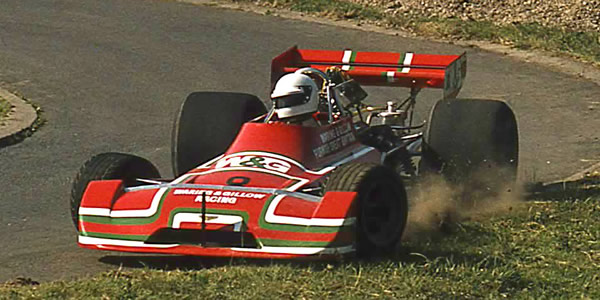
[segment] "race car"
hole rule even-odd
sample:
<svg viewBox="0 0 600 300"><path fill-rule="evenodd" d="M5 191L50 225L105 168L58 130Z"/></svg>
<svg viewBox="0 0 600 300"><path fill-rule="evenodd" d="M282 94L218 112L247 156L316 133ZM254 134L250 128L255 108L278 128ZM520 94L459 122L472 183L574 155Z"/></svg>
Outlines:
<svg viewBox="0 0 600 300"><path fill-rule="evenodd" d="M426 176L441 176L455 184L470 182L480 168L500 170L507 181L515 180L518 160L518 133L515 115L508 105L501 101L456 98L466 77L466 55L435 55L406 53L310 50L293 47L273 59L271 69L272 105L269 111L256 96L241 93L194 92L185 99L175 120L172 138L172 163L175 179L161 179L158 170L150 161L134 155L121 153L102 153L85 162L74 180L70 201L72 218L78 233L78 244L84 248L129 252L232 257L277 258L318 258L354 254L365 257L393 251L400 240L406 224L409 207L405 186ZM361 87L370 85L404 87L409 89L408 97L379 107L366 103L367 92ZM425 88L442 89L443 97L433 106L428 123L414 124L413 113L418 93ZM485 184L483 190L493 192L494 186Z"/></svg>

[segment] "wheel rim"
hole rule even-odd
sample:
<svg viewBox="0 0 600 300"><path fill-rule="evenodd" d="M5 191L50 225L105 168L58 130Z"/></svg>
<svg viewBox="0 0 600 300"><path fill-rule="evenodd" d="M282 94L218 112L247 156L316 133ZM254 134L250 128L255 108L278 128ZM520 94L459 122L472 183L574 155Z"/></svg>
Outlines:
<svg viewBox="0 0 600 300"><path fill-rule="evenodd" d="M364 194L363 200L361 204L361 229L367 239L376 246L383 247L388 246L396 240L401 228L400 201L397 200L398 194L393 187L388 184L374 184Z"/></svg>

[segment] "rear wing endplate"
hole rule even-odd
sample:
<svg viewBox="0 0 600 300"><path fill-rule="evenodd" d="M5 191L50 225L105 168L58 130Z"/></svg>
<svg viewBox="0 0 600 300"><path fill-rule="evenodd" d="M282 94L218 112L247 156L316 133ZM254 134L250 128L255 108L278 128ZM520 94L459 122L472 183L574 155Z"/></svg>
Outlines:
<svg viewBox="0 0 600 300"><path fill-rule="evenodd" d="M337 51L298 49L295 45L272 60L271 71L271 86L283 75L305 67L311 67L324 71L329 67L336 66L347 72L354 79L362 85L395 86L414 88L441 88L444 92L444 98L455 98L461 88L466 75L467 67L466 53L459 55L437 55L408 53L378 52L358 52L350 50Z"/></svg>

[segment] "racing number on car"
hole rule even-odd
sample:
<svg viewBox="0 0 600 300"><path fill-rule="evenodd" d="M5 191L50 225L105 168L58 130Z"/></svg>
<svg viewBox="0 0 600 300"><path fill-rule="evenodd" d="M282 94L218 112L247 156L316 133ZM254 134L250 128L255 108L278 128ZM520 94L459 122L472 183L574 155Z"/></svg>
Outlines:
<svg viewBox="0 0 600 300"><path fill-rule="evenodd" d="M228 179L227 178L226 184L230 186L243 186L249 183L250 182L250 178L242 176L235 176Z"/></svg>

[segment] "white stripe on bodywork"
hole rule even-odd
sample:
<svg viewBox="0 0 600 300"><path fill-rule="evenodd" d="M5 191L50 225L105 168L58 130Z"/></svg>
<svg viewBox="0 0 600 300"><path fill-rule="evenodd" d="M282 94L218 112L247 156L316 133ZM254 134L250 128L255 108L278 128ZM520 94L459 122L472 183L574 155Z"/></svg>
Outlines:
<svg viewBox="0 0 600 300"><path fill-rule="evenodd" d="M344 65L342 66L342 70L346 71L350 70L350 65L349 65L351 61L350 62L352 55L352 51L350 50L345 50L343 55L342 62Z"/></svg>
<svg viewBox="0 0 600 300"><path fill-rule="evenodd" d="M337 227L346 225L350 225L356 222L356 218L352 217L348 218L304 218L275 215L275 211L278 205L285 196L277 196L270 204L265 215L265 221L269 223L301 225L306 226L320 226ZM334 168L345 163L363 156L376 149L372 147L366 147L361 150L331 165L329 168ZM288 188L289 191L294 191L305 184L300 182Z"/></svg>
<svg viewBox="0 0 600 300"><path fill-rule="evenodd" d="M111 210L107 208L100 208L80 207L78 211L79 215L98 216L111 217L117 218L132 217L149 217L154 215L158 211L158 207L161 199L164 194L168 189L166 186L157 190L153 197L152 201L150 205L147 209L133 210Z"/></svg>
<svg viewBox="0 0 600 300"><path fill-rule="evenodd" d="M81 215L95 216L112 217L120 218L131 217L148 217L152 216L157 212L160 201L162 197L169 187L163 187L158 189L153 198L149 208L145 209L137 210L118 210L112 211L108 208L79 207L78 214ZM187 178L186 174L174 180L171 184L175 184L179 183Z"/></svg>
<svg viewBox="0 0 600 300"><path fill-rule="evenodd" d="M293 254L304 255L327 254L344 254L349 253L355 251L354 246L348 246L331 248L319 247L275 247L265 246L259 249L251 248L231 248L231 250L242 252L274 253L275 254Z"/></svg>
<svg viewBox="0 0 600 300"><path fill-rule="evenodd" d="M360 150L356 152L354 152L350 155L320 170L314 171L308 169L298 162L290 158L285 156L272 153L256 151L252 151L242 152L231 154L220 158L226 159L233 156L244 155L256 155L280 159L293 164L300 168L304 172L315 175L323 175L331 171L337 166L350 161L358 158L366 154L371 151L376 149L372 147L365 147ZM288 174L272 171L268 173L285 176L289 176ZM255 170L258 168L246 168L246 170ZM190 173L196 175L204 174L206 173ZM232 170L229 167L228 170Z"/></svg>
<svg viewBox="0 0 600 300"><path fill-rule="evenodd" d="M205 223L207 224L234 225L234 231L239 232L241 228L243 222L243 218L239 216L232 215L210 214L206 214L207 219ZM173 218L172 228L177 229L181 227L181 223L202 223L202 213L177 213Z"/></svg>
<svg viewBox="0 0 600 300"><path fill-rule="evenodd" d="M149 217L157 213L158 207L164 194L170 187L166 186L158 189L153 198L149 208L138 210L116 210L112 211L106 208L79 207L79 215L99 216L120 218L133 217ZM341 218L324 219L300 218L274 215L274 212L276 207L285 195L279 195L271 202L264 220L270 223L289 224L312 226L341 226L355 222L354 218L345 219ZM184 174L175 180L170 184L177 184L192 176L203 175L223 171L233 171L231 170L262 172L280 176L299 181L299 182L285 190L293 192L310 181L304 178L296 177L266 169L247 167L231 167L233 168L213 169L203 172ZM285 160L298 166L302 169L313 174L324 174L330 171L336 167L350 161L358 158L374 150L372 147L365 147L361 151L355 152L341 160L336 162L329 166L318 171L309 171L297 162L284 156L267 153L272 157ZM263 155L268 154L263 152L243 152L243 154L256 154Z"/></svg>
<svg viewBox="0 0 600 300"><path fill-rule="evenodd" d="M195 173L189 173L182 176L171 183L161 187L154 196L151 204L148 209L140 210L116 210L110 211L109 209L101 208L97 208L79 207L79 215L86 215L110 217L150 217L156 213L162 197L169 188L175 188L179 182L183 181L188 178L194 176L220 172L236 170L241 171L249 171L273 174L278 175L292 180L296 180L299 182L293 186L299 187L310 181L308 179L296 177L266 169L247 167L231 167L233 168L214 169L203 172ZM307 197L314 198L318 200L316 196L307 195ZM142 189L143 187L133 188L131 189ZM231 189L235 189L237 187L228 187ZM195 188L191 184L189 188ZM222 186L226 188L228 186Z"/></svg>
<svg viewBox="0 0 600 300"><path fill-rule="evenodd" d="M164 194L169 188L160 188L154 196L152 200L151 206L147 209L137 210L111 210L110 217L118 218L127 217L148 217L152 216L157 213L158 207L161 201L161 199Z"/></svg>
<svg viewBox="0 0 600 300"><path fill-rule="evenodd" d="M337 227L351 224L355 222L355 218L305 218L285 216L275 215L275 211L277 207L285 195L279 195L281 196L276 196L270 204L266 212L265 217L265 221L269 223L280 224L292 225L313 226L324 226ZM297 183L291 186L286 190L290 191L295 191L302 186L308 182L308 180L304 180Z"/></svg>
<svg viewBox="0 0 600 300"><path fill-rule="evenodd" d="M352 54L352 50L344 50L343 58L342 59L342 63L346 64L350 63L351 58Z"/></svg>
<svg viewBox="0 0 600 300"><path fill-rule="evenodd" d="M191 173L185 174L189 177L193 176L197 176L220 172L235 171L247 171L265 173L279 176L287 178L287 179L296 180L302 183L300 186L310 181L305 178L296 177L287 174L274 171L267 169L252 167L227 167L229 168L213 169L202 172L195 173ZM288 189L285 191L296 191ZM295 186L299 184L293 185Z"/></svg>
<svg viewBox="0 0 600 300"><path fill-rule="evenodd" d="M280 224L292 225L311 226L317 226L338 227L348 225L355 223L355 217L345 218L306 218L286 216L275 215L275 211L277 207L281 201L285 196L277 196L270 204L265 215L265 221L269 223Z"/></svg>
<svg viewBox="0 0 600 300"><path fill-rule="evenodd" d="M262 253L285 254L311 255L320 254L346 254L355 251L354 246L334 247L329 248L323 247L270 247L257 248L230 248L232 251ZM79 236L77 241L81 244L86 245L94 245L100 248L109 248L107 246L120 246L142 248L157 248L166 249L180 246L180 244L148 244L141 241L132 241L112 239L98 238L93 237Z"/></svg>
<svg viewBox="0 0 600 300"><path fill-rule="evenodd" d="M231 157L255 155L255 156L268 157L283 160L292 164L300 168L304 172L315 175L322 175L331 170L327 168L325 168L317 171L313 171L308 169L303 165L297 161L285 156L273 153L257 151L245 151L243 152L239 152L227 155L228 156L221 156L217 158L222 159L226 159ZM273 172L275 174L285 174L287 173ZM210 165L206 164L197 168ZM218 161L216 158L212 163Z"/></svg>
<svg viewBox="0 0 600 300"><path fill-rule="evenodd" d="M178 244L147 244L142 241L133 241L112 239L100 238L84 236L78 236L78 243L86 245L95 245L102 249L102 245L121 246L131 247L152 248L170 248L175 247L180 245Z"/></svg>
<svg viewBox="0 0 600 300"><path fill-rule="evenodd" d="M341 160L334 163L329 167L327 168L334 168L351 161L359 158L365 155L374 150L376 149L372 147L365 147L359 151L355 152Z"/></svg>
<svg viewBox="0 0 600 300"><path fill-rule="evenodd" d="M304 218L285 216L279 216L274 213L281 200L287 195L277 195L270 204L265 215L265 221L269 223L280 224L310 226L328 226L337 227L354 223L356 218ZM298 182L284 190L293 192L295 191L310 181L304 178L296 177L266 169L247 167L231 167L233 168L213 169L208 171L196 173L190 173L186 175L190 176L203 175L217 172L237 170L244 171L242 170L268 173L288 178L288 179L297 180ZM349 160L359 157L374 149L375 148L368 147L346 158ZM281 159L286 159L293 163L298 163L281 155ZM334 168L333 166L325 169L328 171ZM344 163L344 160L336 162L339 163ZM322 172L324 169L318 172Z"/></svg>
<svg viewBox="0 0 600 300"><path fill-rule="evenodd" d="M79 216L80 215L85 215L100 216L109 217L110 215L110 209L108 208L102 208L84 207L80 207L78 211Z"/></svg>
<svg viewBox="0 0 600 300"><path fill-rule="evenodd" d="M406 53L404 61L403 60L403 65L408 66L410 66L412 62L413 58L413 53ZM403 73L409 73L410 71L410 67L403 67L401 71Z"/></svg>
<svg viewBox="0 0 600 300"><path fill-rule="evenodd" d="M387 74L387 81L390 82L394 82L395 80L395 72L393 71L388 71Z"/></svg>

